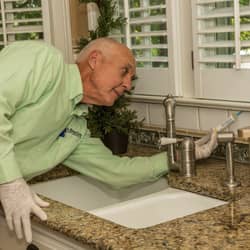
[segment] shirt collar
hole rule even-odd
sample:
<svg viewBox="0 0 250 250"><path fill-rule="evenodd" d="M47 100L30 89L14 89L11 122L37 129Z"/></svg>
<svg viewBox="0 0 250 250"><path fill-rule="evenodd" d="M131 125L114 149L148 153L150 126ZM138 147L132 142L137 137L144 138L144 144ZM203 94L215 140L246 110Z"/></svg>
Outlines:
<svg viewBox="0 0 250 250"><path fill-rule="evenodd" d="M80 116L86 115L88 112L88 106L85 104L80 103L83 97L83 92L81 76L80 75L79 70L76 64L70 64L68 70L69 74L68 75L68 79L70 87L70 93L69 97L72 101L74 109L73 110L71 114L73 115Z"/></svg>
<svg viewBox="0 0 250 250"><path fill-rule="evenodd" d="M70 98L73 102L75 106L77 104L82 100L83 96L83 91L82 82L79 70L76 64L70 64L69 67L69 74L70 92Z"/></svg>

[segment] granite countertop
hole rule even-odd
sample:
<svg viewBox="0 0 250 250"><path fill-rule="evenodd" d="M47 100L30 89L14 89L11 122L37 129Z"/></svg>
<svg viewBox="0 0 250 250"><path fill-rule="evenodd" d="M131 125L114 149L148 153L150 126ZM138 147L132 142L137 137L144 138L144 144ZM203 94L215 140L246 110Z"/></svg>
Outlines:
<svg viewBox="0 0 250 250"><path fill-rule="evenodd" d="M241 181L241 186L231 192L224 184L226 179L225 162L220 160L210 159L197 162L197 176L190 179L182 177L175 173L170 173L167 178L171 187L182 189L225 200L230 202L228 204L163 223L152 227L141 229L130 229L116 224L53 200L47 199L50 203L50 207L45 209L48 216L48 221L42 222L34 216L34 220L52 229L78 241L92 246L97 249L117 249L122 250L143 249L147 250L174 249L196 250L211 249L230 249L234 250L241 249L250 249L250 166L238 164L236 164L236 178ZM46 175L33 179L33 183L43 179L47 180L55 178L59 176L76 174L61 166ZM151 155L158 150L145 147L131 145L129 150L128 155Z"/></svg>

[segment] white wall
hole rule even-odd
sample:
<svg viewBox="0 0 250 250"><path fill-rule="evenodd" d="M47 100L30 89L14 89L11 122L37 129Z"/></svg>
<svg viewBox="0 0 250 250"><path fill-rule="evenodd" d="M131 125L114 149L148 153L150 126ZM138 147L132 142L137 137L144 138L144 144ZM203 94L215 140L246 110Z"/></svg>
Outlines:
<svg viewBox="0 0 250 250"><path fill-rule="evenodd" d="M63 53L64 59L68 62L72 62L74 61L73 57L73 53L70 23L70 19L69 4L68 0L54 0L49 2L50 14L49 12L50 19L51 41L53 45L59 49Z"/></svg>
<svg viewBox="0 0 250 250"><path fill-rule="evenodd" d="M225 120L232 112L231 110L224 110L216 108L211 108L191 107L181 106L177 104L176 109L176 117L175 115L176 123L176 127L182 129L189 129L200 130L205 131L216 126ZM145 118L144 124L148 126L158 127L165 128L166 124L165 112L164 108L162 104L131 102L131 108L137 110L139 118ZM244 111L239 117L236 122L229 127L229 131L233 131L236 133L238 129L243 127L250 126L250 111Z"/></svg>

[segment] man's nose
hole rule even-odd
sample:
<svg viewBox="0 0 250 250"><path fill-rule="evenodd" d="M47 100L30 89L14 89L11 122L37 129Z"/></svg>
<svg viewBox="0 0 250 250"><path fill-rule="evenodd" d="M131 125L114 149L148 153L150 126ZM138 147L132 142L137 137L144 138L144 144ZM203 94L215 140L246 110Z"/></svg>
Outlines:
<svg viewBox="0 0 250 250"><path fill-rule="evenodd" d="M128 90L129 91L132 87L131 81L132 83L131 78L132 77L128 77L128 76L124 79L123 84L127 91Z"/></svg>

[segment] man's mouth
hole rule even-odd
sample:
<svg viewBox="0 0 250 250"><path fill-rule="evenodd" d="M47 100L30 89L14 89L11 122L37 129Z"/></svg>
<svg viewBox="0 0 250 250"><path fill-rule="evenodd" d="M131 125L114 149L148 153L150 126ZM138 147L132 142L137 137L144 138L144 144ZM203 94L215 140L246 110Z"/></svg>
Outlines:
<svg viewBox="0 0 250 250"><path fill-rule="evenodd" d="M114 88L112 89L113 91L117 96L118 98L120 96L119 92Z"/></svg>

